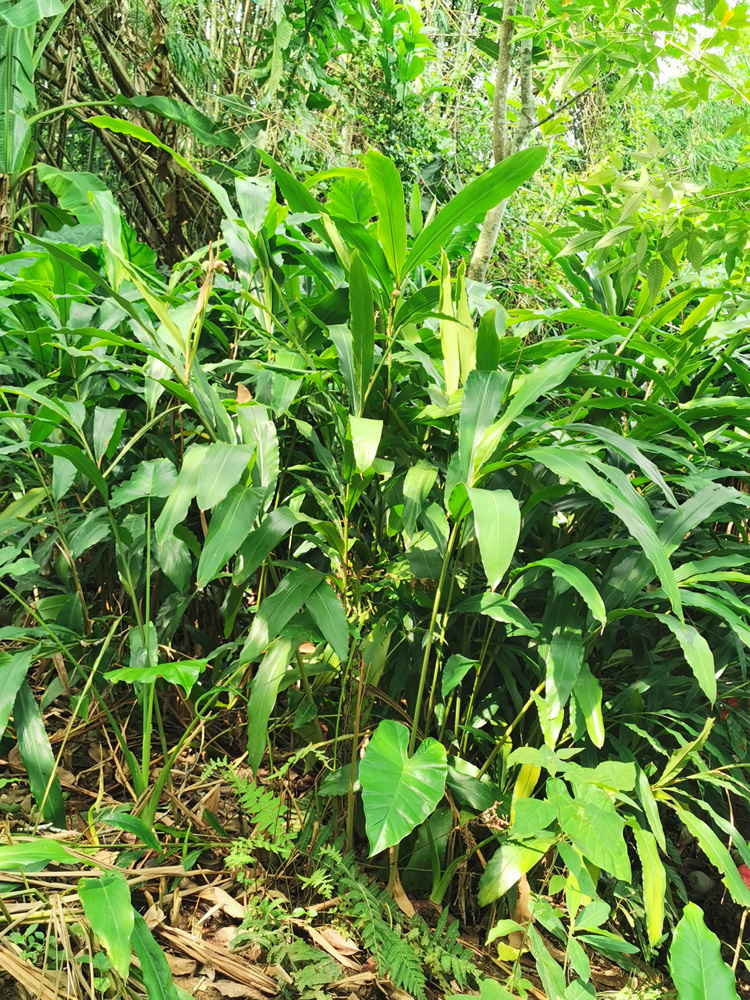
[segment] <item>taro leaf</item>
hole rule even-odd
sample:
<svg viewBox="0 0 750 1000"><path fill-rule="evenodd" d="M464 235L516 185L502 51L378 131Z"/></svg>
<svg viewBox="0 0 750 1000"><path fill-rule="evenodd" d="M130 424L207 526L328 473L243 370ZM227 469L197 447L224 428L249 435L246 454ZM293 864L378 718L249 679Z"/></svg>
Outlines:
<svg viewBox="0 0 750 1000"><path fill-rule="evenodd" d="M627 848L624 838L624 821L616 811L613 800L605 790L595 786L590 786L578 789L575 799L571 798L561 779L551 779L548 783L548 798L556 807L561 828L575 846L589 861L624 881L630 881L631 871Z"/></svg>
<svg viewBox="0 0 750 1000"><path fill-rule="evenodd" d="M97 939L101 942L116 971L125 979L128 975L131 961L131 941L134 924L134 910L131 902L129 886L121 872L109 872L97 878L81 878L78 883L78 895L85 914Z"/></svg>
<svg viewBox="0 0 750 1000"><path fill-rule="evenodd" d="M444 794L447 772L446 749L434 739L426 739L411 758L407 753L409 734L405 726L394 721L386 720L380 723L368 745L360 766L360 777L365 815L366 829L371 856L397 844L434 811Z"/></svg>
<svg viewBox="0 0 750 1000"><path fill-rule="evenodd" d="M688 903L674 933L669 952L669 963L671 975L679 995L679 1000L737 1000L733 971L722 961L719 939L705 925L702 911L695 903Z"/></svg>

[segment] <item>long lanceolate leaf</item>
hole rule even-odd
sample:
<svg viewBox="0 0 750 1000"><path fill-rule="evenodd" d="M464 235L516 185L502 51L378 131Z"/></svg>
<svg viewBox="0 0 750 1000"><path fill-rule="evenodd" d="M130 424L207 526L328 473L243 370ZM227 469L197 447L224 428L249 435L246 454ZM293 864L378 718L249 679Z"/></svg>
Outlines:
<svg viewBox="0 0 750 1000"><path fill-rule="evenodd" d="M624 523L634 538L638 541L660 580L676 614L682 617L682 604L676 579L664 544L657 535L657 528L652 516L640 497L630 484L620 482L616 488L595 472L588 457L570 447L539 447L528 453L529 457L543 464L558 476L573 481L615 513Z"/></svg>
<svg viewBox="0 0 750 1000"><path fill-rule="evenodd" d="M30 29L13 27L4 22L0 22L0 174L14 174L21 168L29 142L31 131L25 116L27 109L34 107L36 102L35 91L32 75L32 58Z"/></svg>
<svg viewBox="0 0 750 1000"><path fill-rule="evenodd" d="M545 160L547 151L544 147L536 146L515 154L495 166L460 191L437 215L431 224L424 229L411 247L403 267L403 277L409 274L417 267L432 257L440 247L445 247L455 227L480 220L492 208L508 197L522 184L532 176Z"/></svg>
<svg viewBox="0 0 750 1000"><path fill-rule="evenodd" d="M19 688L14 705L14 719L21 758L28 775L31 791L38 806L42 807L42 814L45 820L62 829L65 825L65 811L61 786L56 773L55 760L39 709L28 683L24 681Z"/></svg>

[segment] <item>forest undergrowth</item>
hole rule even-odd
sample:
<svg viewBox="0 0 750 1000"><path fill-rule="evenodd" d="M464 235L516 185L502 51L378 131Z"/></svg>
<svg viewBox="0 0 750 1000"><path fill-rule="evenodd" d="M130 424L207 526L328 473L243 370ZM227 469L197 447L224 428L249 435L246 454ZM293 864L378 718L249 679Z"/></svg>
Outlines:
<svg viewBox="0 0 750 1000"><path fill-rule="evenodd" d="M174 5L11 0L0 5L0 546L0 971L10 996L180 1000L181 996L368 1000L658 998L736 1000L750 985L750 811L748 738L750 361L748 342L746 9L589 4L574 14L564 4L399 5Z"/></svg>

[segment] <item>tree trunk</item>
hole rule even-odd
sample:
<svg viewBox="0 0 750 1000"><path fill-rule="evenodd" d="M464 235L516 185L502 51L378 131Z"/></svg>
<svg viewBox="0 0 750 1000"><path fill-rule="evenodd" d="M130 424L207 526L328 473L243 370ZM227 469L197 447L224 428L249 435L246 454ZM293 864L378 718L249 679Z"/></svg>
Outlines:
<svg viewBox="0 0 750 1000"><path fill-rule="evenodd" d="M512 68L511 49L517 0L506 0L501 27L493 106L493 157L495 165L521 148L535 123L535 107L532 74L532 51L533 41L531 37L524 38L519 45L519 63L521 110L515 133L511 141L508 130L508 95ZM507 204L507 198L487 213L467 273L470 278L477 281L485 281L490 259L495 247ZM536 0L522 0L522 16L533 20Z"/></svg>
<svg viewBox="0 0 750 1000"><path fill-rule="evenodd" d="M0 255L5 255L12 252L13 239L12 226L12 213L10 199L10 189L9 176L6 174L0 174Z"/></svg>

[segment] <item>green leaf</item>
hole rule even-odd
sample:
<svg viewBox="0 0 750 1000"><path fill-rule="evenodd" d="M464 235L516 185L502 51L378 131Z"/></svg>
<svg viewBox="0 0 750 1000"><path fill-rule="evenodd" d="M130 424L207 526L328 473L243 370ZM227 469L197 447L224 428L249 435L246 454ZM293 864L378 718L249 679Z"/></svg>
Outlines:
<svg viewBox="0 0 750 1000"><path fill-rule="evenodd" d="M450 266L444 249L441 253L441 270L439 308L440 317L439 324L441 349L443 357L443 367L445 382L445 391L449 396L457 390L460 380L459 325L455 319L452 295L452 286L450 274Z"/></svg>
<svg viewBox="0 0 750 1000"><path fill-rule="evenodd" d="M378 239L397 283L400 283L406 252L407 234L403 187L399 173L393 162L375 149L370 149L365 156L364 164L378 214Z"/></svg>
<svg viewBox="0 0 750 1000"><path fill-rule="evenodd" d="M207 446L191 445L183 454L182 466L164 507L154 525L155 536L158 543L163 544L173 533L176 526L185 520L190 504L195 496L201 479L202 467L207 451Z"/></svg>
<svg viewBox="0 0 750 1000"><path fill-rule="evenodd" d="M279 473L279 452L278 437L275 424L269 417L265 406L252 403L247 403L236 407L244 443L256 452L251 475L253 486L261 487L265 490L264 508L267 509L273 498Z"/></svg>
<svg viewBox="0 0 750 1000"><path fill-rule="evenodd" d="M409 469L404 479L403 490L404 504L402 516L402 521L405 534L408 540L415 534L418 518L425 507L426 502L438 476L438 469L425 460L420 460Z"/></svg>
<svg viewBox="0 0 750 1000"><path fill-rule="evenodd" d="M155 940L144 919L139 913L134 912L134 923L132 937L132 945L141 967L141 976L149 1000L181 1000L172 980L172 976L165 955Z"/></svg>
<svg viewBox="0 0 750 1000"><path fill-rule="evenodd" d="M696 837L701 848L711 862L723 875L723 881L734 900L744 908L750 908L750 889L745 884L728 850L716 834L703 820L683 809L678 809L677 814L691 833Z"/></svg>
<svg viewBox="0 0 750 1000"><path fill-rule="evenodd" d="M662 850L666 852L666 840L657 803L645 772L639 769L637 774L636 785L639 800L647 819L651 831Z"/></svg>
<svg viewBox="0 0 750 1000"><path fill-rule="evenodd" d="M476 450L485 432L495 419L500 409L510 376L504 372L494 371L490 372L474 370L469 374L464 388L459 419L458 448L461 479L467 487L472 487L474 480L474 461Z"/></svg>
<svg viewBox="0 0 750 1000"><path fill-rule="evenodd" d="M16 696L13 713L19 752L28 776L30 789L36 803L41 808L43 803L42 814L46 822L50 822L60 829L65 829L66 825L64 800L56 768L55 760L39 709L28 682L23 681Z"/></svg>
<svg viewBox="0 0 750 1000"><path fill-rule="evenodd" d="M524 566L524 572L532 567L541 566L551 569L554 576L563 579L577 591L586 603L592 615L602 626L606 626L607 618L606 609L601 595L595 586L584 572L571 564L567 564L553 558L545 558Z"/></svg>
<svg viewBox="0 0 750 1000"><path fill-rule="evenodd" d="M141 462L133 475L127 480L113 490L110 505L115 508L134 503L144 499L157 497L161 498L169 496L178 480L178 474L172 462L165 458Z"/></svg>
<svg viewBox="0 0 750 1000"><path fill-rule="evenodd" d="M421 208L421 194L419 184L415 181L412 186L412 189L409 200L409 222L411 229L412 236L415 238L419 236L423 227L423 220Z"/></svg>
<svg viewBox="0 0 750 1000"><path fill-rule="evenodd" d="M131 957L131 941L135 920L128 884L121 872L109 872L97 878L81 878L78 883L78 895L85 915L90 923L92 931L103 946L115 969L123 979L127 978L130 969Z"/></svg>
<svg viewBox="0 0 750 1000"><path fill-rule="evenodd" d="M0 737L4 734L19 690L25 680L33 658L33 651L21 651L14 653L0 652L0 673L3 682L0 688Z"/></svg>
<svg viewBox="0 0 750 1000"><path fill-rule="evenodd" d="M158 855L162 856L163 852L158 840L152 830L148 828L141 819L120 808L103 811L96 815L95 824L104 824L129 833L136 837L139 841Z"/></svg>
<svg viewBox="0 0 750 1000"><path fill-rule="evenodd" d="M356 397L352 400L355 416L361 417L369 383L373 371L375 336L374 303L373 294L366 268L356 249L352 255L349 273L349 297L353 358L353 372Z"/></svg>
<svg viewBox="0 0 750 1000"><path fill-rule="evenodd" d="M479 906L485 906L504 896L521 878L542 860L554 842L552 837L542 837L527 841L517 842L509 840L503 841L493 855L480 879L478 893Z"/></svg>
<svg viewBox="0 0 750 1000"><path fill-rule="evenodd" d="M582 663L572 691L573 696L584 717L588 734L595 746L600 748L604 745L605 734L603 718L601 709L603 694L600 683L592 674L588 664Z"/></svg>
<svg viewBox="0 0 750 1000"><path fill-rule="evenodd" d="M520 840L539 835L550 827L556 821L556 812L554 806L546 800L542 800L530 798L520 798L514 803L512 824L510 833L514 840Z"/></svg>
<svg viewBox="0 0 750 1000"><path fill-rule="evenodd" d="M21 169L31 137L31 129L26 119L26 112L36 106L36 99L32 67L33 61L29 33L6 23L0 23L0 71L2 82L0 89L0 174L15 174ZM8 14L11 9L5 8Z"/></svg>
<svg viewBox="0 0 750 1000"><path fill-rule="evenodd" d="M0 871L9 871L19 868L38 865L42 863L56 863L68 865L87 864L94 864L95 862L78 853L74 853L58 841L53 840L48 837L24 840L16 840L12 846L0 846Z"/></svg>
<svg viewBox="0 0 750 1000"><path fill-rule="evenodd" d="M538 629L515 604L506 597L496 593L483 593L466 599L453 609L457 613L479 612L490 617L494 620L511 626L513 635L527 635L533 637L538 636Z"/></svg>
<svg viewBox="0 0 750 1000"><path fill-rule="evenodd" d="M367 225L373 216L377 214L377 208L373 199L371 187L366 178L365 170L355 170L351 176L345 176L336 180L329 190L326 205L327 210L332 217L344 219L352 223Z"/></svg>
<svg viewBox="0 0 750 1000"><path fill-rule="evenodd" d="M254 772L258 767L265 752L269 720L275 704L280 683L293 655L295 646L294 642L288 639L276 639L269 647L259 666L256 674L252 681L248 706L248 765Z"/></svg>
<svg viewBox="0 0 750 1000"><path fill-rule="evenodd" d="M671 615L655 614L654 616L669 628L677 639L690 666L702 690L713 704L716 699L717 690L714 659L710 648L705 640L692 625L680 622Z"/></svg>
<svg viewBox="0 0 750 1000"><path fill-rule="evenodd" d="M298 523L300 517L287 506L270 511L263 519L259 527L252 531L240 550L238 564L233 575L233 585L243 587L265 559L292 527Z"/></svg>
<svg viewBox="0 0 750 1000"><path fill-rule="evenodd" d="M95 459L99 463L109 448L114 439L113 449L116 445L125 420L126 410L115 407L106 407L96 406L94 412L93 437Z"/></svg>
<svg viewBox="0 0 750 1000"><path fill-rule="evenodd" d="M217 577L223 566L237 553L247 537L252 527L266 493L264 488L249 488L239 482L214 509L198 565L196 586L201 590Z"/></svg>
<svg viewBox="0 0 750 1000"><path fill-rule="evenodd" d="M8 24L15 28L21 29L31 27L41 20L51 17L58 17L66 12L70 5L70 1L64 3L59 0L18 0L18 2L12 3L5 2L0 5L0 17Z"/></svg>
<svg viewBox="0 0 750 1000"><path fill-rule="evenodd" d="M183 688L188 698L193 687L201 673L205 670L208 664L207 659L177 661L149 666L133 666L118 668L107 672L103 675L111 683L137 683L149 685L154 683L160 678L171 684L177 684Z"/></svg>
<svg viewBox="0 0 750 1000"><path fill-rule="evenodd" d="M521 523L520 507L513 494L505 490L493 490L469 488L468 493L473 509L476 533L483 565L491 590L494 591L504 577L511 563L519 538Z"/></svg>
<svg viewBox="0 0 750 1000"><path fill-rule="evenodd" d="M224 213L229 219L234 218L236 214L233 209L227 193L219 183L206 175L199 172L187 159L174 149L157 138L153 133L139 125L120 119L107 116L94 116L88 119L88 125L133 138L162 150L167 153L185 170L201 182L212 194Z"/></svg>
<svg viewBox="0 0 750 1000"><path fill-rule="evenodd" d="M582 360L586 352L578 351L558 355L532 369L530 373L514 382L515 391L505 411L499 420L489 427L475 449L475 468L477 473L489 459L500 443L509 425L525 411L530 405L566 380Z"/></svg>
<svg viewBox="0 0 750 1000"><path fill-rule="evenodd" d="M528 929L528 935L530 947L535 959L537 971L540 977L545 994L549 998L555 997L561 998L565 995L566 985L566 979L564 970L555 959L534 927L530 925Z"/></svg>
<svg viewBox="0 0 750 1000"><path fill-rule="evenodd" d="M661 260L656 256L651 262L648 269L647 280L649 292L652 304L655 303L661 290L664 274L664 266Z"/></svg>
<svg viewBox="0 0 750 1000"><path fill-rule="evenodd" d="M245 664L257 659L269 645L275 639L323 580L322 573L303 565L294 568L286 575L273 593L263 599L253 621L249 635L240 653L240 663Z"/></svg>
<svg viewBox="0 0 750 1000"><path fill-rule="evenodd" d="M550 718L556 717L566 705L582 668L584 655L584 648L581 629L570 625L562 625L556 629L549 642L540 646L540 652L546 664L546 693L547 711Z"/></svg>
<svg viewBox="0 0 750 1000"><path fill-rule="evenodd" d="M346 613L343 605L333 588L327 581L323 581L312 592L307 599L306 605L319 629L341 662L345 662L349 649L349 634Z"/></svg>
<svg viewBox="0 0 750 1000"><path fill-rule="evenodd" d="M671 976L679 994L679 1000L738 1000L733 972L722 960L719 938L705 926L702 910L695 903L688 903L684 908L682 917L676 928L669 952L669 964Z"/></svg>
<svg viewBox="0 0 750 1000"><path fill-rule="evenodd" d="M80 449L72 445L50 445L40 443L40 447L53 456L60 456L68 460L77 469L79 473L83 474L98 491L105 500L109 497L107 484L95 463Z"/></svg>
<svg viewBox="0 0 750 1000"><path fill-rule="evenodd" d="M254 442L247 442L243 445L218 442L208 445L202 463L195 496L199 507L203 510L211 509L224 499L248 466L254 450Z"/></svg>
<svg viewBox="0 0 750 1000"><path fill-rule="evenodd" d="M351 416L350 414L349 422L355 465L362 476L371 469L376 456L383 428L383 421L373 419Z"/></svg>
<svg viewBox="0 0 750 1000"><path fill-rule="evenodd" d="M461 683L465 675L472 669L476 669L478 664L476 660L470 659L460 654L453 654L446 662L443 668L441 678L441 696L443 700Z"/></svg>
<svg viewBox="0 0 750 1000"><path fill-rule="evenodd" d="M665 912L666 872L660 858L655 837L650 831L635 827L634 832L637 849L642 868L643 894L646 916L646 923L649 942L652 948L655 948L662 935Z"/></svg>
<svg viewBox="0 0 750 1000"><path fill-rule="evenodd" d="M572 480L614 512L623 522L632 536L638 541L661 581L676 614L682 616L682 606L679 590L667 551L667 547L657 534L654 519L642 498L625 480L616 488L594 472L590 463L583 454L570 447L538 447L527 453L533 461L539 461L561 478Z"/></svg>
<svg viewBox="0 0 750 1000"><path fill-rule="evenodd" d="M605 790L596 786L588 786L577 790L576 798L571 798L563 782L559 779L550 779L548 783L548 799L557 807L559 825L573 844L589 861L627 883L630 879L631 871L627 848L623 835L624 821L617 812L611 797Z"/></svg>
<svg viewBox="0 0 750 1000"><path fill-rule="evenodd" d="M435 218L421 233L414 242L403 266L403 277L409 275L421 264L433 256L440 247L446 247L455 228L473 223L483 219L487 212L512 194L516 189L533 175L546 159L546 149L540 145L519 152L505 159L465 187L437 214Z"/></svg>
<svg viewBox="0 0 750 1000"><path fill-rule="evenodd" d="M409 735L405 725L385 719L378 726L368 745L360 766L360 776L367 834L371 856L399 843L434 811L444 794L447 775L447 760L445 748L434 739L426 739L411 758L407 754Z"/></svg>
<svg viewBox="0 0 750 1000"><path fill-rule="evenodd" d="M207 146L220 146L227 149L235 149L239 140L229 128L218 129L215 123L196 108L177 99L161 95L147 96L136 95L131 97L118 96L114 99L119 106L135 108L149 112L178 123L188 128L199 141ZM241 178L247 181L257 181L261 178Z"/></svg>

